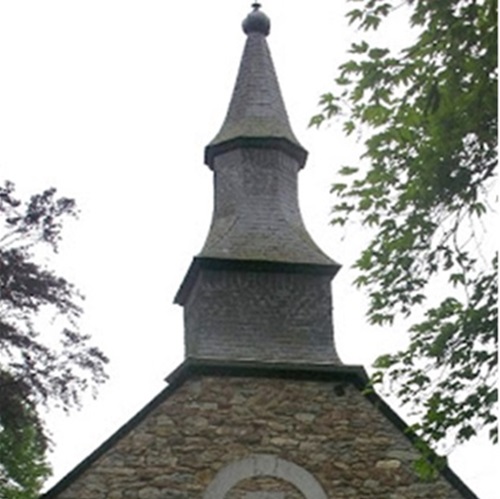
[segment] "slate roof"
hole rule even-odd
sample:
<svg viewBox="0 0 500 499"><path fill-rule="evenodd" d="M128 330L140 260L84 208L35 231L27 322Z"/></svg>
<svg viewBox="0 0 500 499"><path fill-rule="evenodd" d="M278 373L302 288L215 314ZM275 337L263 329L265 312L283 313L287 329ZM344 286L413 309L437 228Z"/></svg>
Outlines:
<svg viewBox="0 0 500 499"><path fill-rule="evenodd" d="M254 9L243 22L243 30L247 36L236 82L225 120L219 132L206 148L205 155L206 163L214 170L215 206L211 227L206 241L198 258L218 260L222 263L231 260L245 262L273 262L277 264L318 265L325 267L325 272L333 276L340 266L320 249L310 236L303 222L298 201L298 170L304 166L308 154L292 131L266 38L270 29L270 20L259 10L260 5L254 4ZM218 156L233 150L231 157L225 156L214 165Z"/></svg>
<svg viewBox="0 0 500 499"><path fill-rule="evenodd" d="M247 38L236 82L225 121L217 135L206 148L205 155L205 162L212 167L214 156L229 149L240 147L245 140L253 140L255 144L273 143L279 147L287 150L298 159L300 164L304 165L307 154L306 150L300 145L291 128L279 84L266 39L270 26L270 21L259 9L259 5L254 3L254 11L243 21L243 30L247 34Z"/></svg>

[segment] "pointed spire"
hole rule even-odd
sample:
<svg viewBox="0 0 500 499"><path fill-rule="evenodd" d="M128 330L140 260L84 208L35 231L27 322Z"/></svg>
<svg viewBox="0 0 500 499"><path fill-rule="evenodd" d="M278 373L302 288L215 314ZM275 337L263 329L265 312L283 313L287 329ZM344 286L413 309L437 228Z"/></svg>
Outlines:
<svg viewBox="0 0 500 499"><path fill-rule="evenodd" d="M253 10L242 23L243 31L248 35L236 83L226 117L220 131L205 150L205 161L212 169L214 158L220 153L247 145L251 147L277 148L285 151L299 161L300 168L304 165L308 152L300 145L291 128L266 38L270 31L270 20L260 9L260 4L253 3Z"/></svg>
<svg viewBox="0 0 500 499"><path fill-rule="evenodd" d="M333 339L331 294L330 283L339 268L313 241L304 225L298 202L298 174L308 155L292 133L266 40L270 27L269 19L259 9L261 5L255 4L243 24L247 39L236 84L226 118L220 132L206 149L206 162L214 172L214 209L211 227L201 253L194 259L178 292L175 301L184 307L186 354L188 358L312 364L341 364Z"/></svg>
<svg viewBox="0 0 500 499"><path fill-rule="evenodd" d="M206 162L215 171L215 202L211 228L200 256L210 258L266 261L320 265L338 267L313 241L303 223L298 203L298 170L304 166L307 153L295 138L291 128L266 40L270 27L269 18L260 11L260 4L255 3L252 11L241 24L247 38L236 83L226 118L217 136L206 149Z"/></svg>

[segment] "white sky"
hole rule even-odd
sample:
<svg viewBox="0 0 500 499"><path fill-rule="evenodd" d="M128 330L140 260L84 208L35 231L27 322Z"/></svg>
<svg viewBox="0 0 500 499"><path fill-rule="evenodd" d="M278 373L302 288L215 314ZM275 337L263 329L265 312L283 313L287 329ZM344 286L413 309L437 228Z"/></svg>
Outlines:
<svg viewBox="0 0 500 499"><path fill-rule="evenodd" d="M87 295L83 327L112 360L109 372L111 378L95 402L87 398L83 409L68 416L52 413L47 418L56 444L52 458L55 475L51 485L74 467L164 387L163 378L183 360L182 310L171 303L193 256L201 249L210 223L212 204L212 174L203 163L203 150L221 126L230 97L245 39L240 26L252 2L240 0L173 2L154 0L0 0L0 180L13 179L21 193L31 193L54 185L63 195L76 198L81 210L80 220L67 226L59 263L62 271ZM405 343L402 331L369 329L361 313L364 298L351 286L353 276L348 267L363 243L363 235L353 230L343 233L328 226L328 215L332 200L327 192L339 166L354 161L359 149L332 126L320 132L306 128L321 93L328 90L336 67L345 60L352 32L345 26L343 2L330 0L288 1L267 0L262 8L273 21L269 42L294 131L309 152L309 160L301 175L301 207L308 229L322 248L344 266L334 282L334 318L338 348L345 363L370 365L378 355ZM485 440L455 450L450 465L483 499L497 497L495 479L497 454ZM396 42L407 36L407 26L401 22L401 30L379 35Z"/></svg>

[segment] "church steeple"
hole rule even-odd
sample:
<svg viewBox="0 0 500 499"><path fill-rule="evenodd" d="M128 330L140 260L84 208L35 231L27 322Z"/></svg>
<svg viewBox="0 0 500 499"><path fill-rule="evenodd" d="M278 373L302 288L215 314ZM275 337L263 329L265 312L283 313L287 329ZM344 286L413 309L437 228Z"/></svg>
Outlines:
<svg viewBox="0 0 500 499"><path fill-rule="evenodd" d="M254 2L253 10L245 19L242 26L247 38L233 94L225 120L218 134L207 147L205 153L205 162L212 168L215 156L225 151L247 145L256 145L281 148L289 152L298 160L300 167L304 165L308 153L297 140L291 128L266 38L270 31L270 20L260 9L260 4Z"/></svg>
<svg viewBox="0 0 500 499"><path fill-rule="evenodd" d="M247 38L236 82L226 117L218 134L206 148L205 156L206 162L215 172L215 207L210 231L200 257L266 261L337 266L334 262L320 250L311 238L303 223L298 204L297 173L304 165L308 153L299 143L291 128L266 38L270 31L270 20L260 9L260 4L253 4L253 10L242 23Z"/></svg>
<svg viewBox="0 0 500 499"><path fill-rule="evenodd" d="M266 39L270 29L270 21L255 3L253 9L242 24L247 37L236 83L227 114L220 131L205 150L205 160L214 173L214 212L211 226L203 250L194 260L176 296L176 302L184 306L186 355L190 358L316 364L339 363L333 340L330 282L340 266L318 248L304 226L298 203L298 172L304 165L307 154L292 132Z"/></svg>

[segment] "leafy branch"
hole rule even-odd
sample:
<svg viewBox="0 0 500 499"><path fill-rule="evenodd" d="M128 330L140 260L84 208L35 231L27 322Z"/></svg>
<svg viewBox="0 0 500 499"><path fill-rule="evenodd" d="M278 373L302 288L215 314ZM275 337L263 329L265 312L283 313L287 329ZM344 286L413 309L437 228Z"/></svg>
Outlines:
<svg viewBox="0 0 500 499"><path fill-rule="evenodd" d="M424 318L409 328L409 345L406 350L379 357L373 382L386 382L403 403L418 407L421 417L414 429L420 436L434 445L442 441L464 442L485 426L494 442L498 439L496 423L497 393L496 386L497 362L496 253L481 241L478 248L477 235L488 223L492 210L492 188L496 179L497 157L497 8L495 0L451 0L443 3L430 0L403 1L409 12L409 27L419 33L415 42L398 53L390 47L373 46L363 39L351 45L351 58L340 66L333 90L320 97L320 112L311 119L310 126L321 126L326 120L339 120L347 137L355 132L364 144L361 165L342 166L331 189L335 197L332 224L357 223L372 230L374 235L355 263L357 286L366 290L369 298L368 317L371 324L390 325L399 317L412 317L423 313ZM385 0L361 0L347 15L348 21L362 32L381 29L401 3ZM430 293L429 284L439 282L439 290Z"/></svg>

